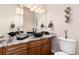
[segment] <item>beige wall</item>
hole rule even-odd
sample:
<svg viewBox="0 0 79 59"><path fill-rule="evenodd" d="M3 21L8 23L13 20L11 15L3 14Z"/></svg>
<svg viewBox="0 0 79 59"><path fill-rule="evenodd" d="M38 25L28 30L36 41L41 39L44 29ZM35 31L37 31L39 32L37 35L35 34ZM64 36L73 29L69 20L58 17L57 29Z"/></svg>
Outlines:
<svg viewBox="0 0 79 59"><path fill-rule="evenodd" d="M60 4L56 5L58 4L55 5L51 4L53 5L49 4L51 5L47 5L47 14L44 15L43 13L42 16L40 14L41 17L38 18L43 20L37 25L40 25L42 21L43 22L46 22L48 24L50 20L52 20L54 25L54 30L56 33L58 37L65 37L64 32L64 30L68 30L68 38L72 38L73 39L78 40L79 43L79 5L75 5L77 4L74 5L70 4L72 5ZM72 20L70 24L66 24L65 21L65 14L64 9L65 11L66 7L71 7L72 11L71 9L71 15L72 13L71 18ZM77 54L79 54L79 44L78 42L77 49ZM46 18L45 19L45 17L46 17ZM47 20L46 21L46 19L47 19Z"/></svg>
<svg viewBox="0 0 79 59"><path fill-rule="evenodd" d="M58 36L59 37L65 37L64 32L64 30L68 30L68 38L72 38L73 39L78 40L79 43L79 8L78 9L79 5L47 5L48 11L48 15L47 13L48 19L50 18L53 18L51 20L53 20L54 25L54 29ZM72 13L71 18L72 20L70 24L66 24L65 21L65 16L64 18L65 12L63 11L67 8L65 7L69 7L67 6L71 7L72 11L71 9L71 15ZM79 54L79 44L77 46L77 54ZM48 21L49 21L49 20L48 20Z"/></svg>

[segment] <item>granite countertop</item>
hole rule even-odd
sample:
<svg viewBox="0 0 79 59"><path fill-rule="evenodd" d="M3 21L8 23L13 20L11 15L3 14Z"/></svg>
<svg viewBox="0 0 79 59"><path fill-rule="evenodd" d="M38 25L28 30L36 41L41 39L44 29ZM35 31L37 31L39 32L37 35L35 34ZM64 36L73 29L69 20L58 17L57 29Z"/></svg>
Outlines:
<svg viewBox="0 0 79 59"><path fill-rule="evenodd" d="M31 36L23 40L17 40L16 38L14 39L10 42L7 41L9 40L5 40L2 42L0 42L0 47L4 47L13 45L17 44L24 43L36 40L40 40L44 38L54 37L56 35L54 34L50 34L48 35L44 35L41 37L35 38L37 37Z"/></svg>

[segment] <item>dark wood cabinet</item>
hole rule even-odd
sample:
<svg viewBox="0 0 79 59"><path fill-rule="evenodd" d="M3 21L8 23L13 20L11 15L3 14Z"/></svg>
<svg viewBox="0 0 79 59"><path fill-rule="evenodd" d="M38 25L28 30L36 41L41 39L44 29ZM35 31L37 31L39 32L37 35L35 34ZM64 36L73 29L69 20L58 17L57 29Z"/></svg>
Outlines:
<svg viewBox="0 0 79 59"><path fill-rule="evenodd" d="M51 54L51 49L49 48L51 48L49 43L47 43L41 46L41 55L47 55Z"/></svg>
<svg viewBox="0 0 79 59"><path fill-rule="evenodd" d="M51 39L49 40L50 39L45 39L42 41L41 50L41 55L47 55L51 54Z"/></svg>
<svg viewBox="0 0 79 59"><path fill-rule="evenodd" d="M32 41L25 43L18 44L4 47L2 48L0 48L0 54L3 55L1 54L6 55L50 55L51 53L51 38L45 38L43 39Z"/></svg>
<svg viewBox="0 0 79 59"><path fill-rule="evenodd" d="M0 48L0 55L4 54L3 53L3 48Z"/></svg>
<svg viewBox="0 0 79 59"><path fill-rule="evenodd" d="M28 50L24 49L26 50L21 50L13 53L7 54L10 55L28 55Z"/></svg>
<svg viewBox="0 0 79 59"><path fill-rule="evenodd" d="M28 44L24 43L20 44L18 44L10 46L7 46L5 49L5 54L10 55L27 55L28 53Z"/></svg>
<svg viewBox="0 0 79 59"><path fill-rule="evenodd" d="M30 46L32 47L30 48L29 49L29 54L32 55L46 55L51 54L51 39L50 38L47 38L43 39L39 41L30 42L29 44L29 48Z"/></svg>
<svg viewBox="0 0 79 59"><path fill-rule="evenodd" d="M40 55L41 43L41 41L32 41L34 42L30 42L29 45L29 55Z"/></svg>
<svg viewBox="0 0 79 59"><path fill-rule="evenodd" d="M38 46L34 47L29 49L29 55L40 55L40 47Z"/></svg>

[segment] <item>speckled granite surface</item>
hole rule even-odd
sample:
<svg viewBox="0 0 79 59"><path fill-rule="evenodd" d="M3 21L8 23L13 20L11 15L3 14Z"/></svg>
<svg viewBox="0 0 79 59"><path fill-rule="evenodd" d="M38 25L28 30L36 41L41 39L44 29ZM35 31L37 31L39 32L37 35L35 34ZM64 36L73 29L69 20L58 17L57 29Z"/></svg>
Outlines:
<svg viewBox="0 0 79 59"><path fill-rule="evenodd" d="M48 35L44 35L41 37L35 38L37 37L31 36L23 40L17 40L16 38L14 39L10 42L7 41L9 40L5 40L2 42L0 42L0 47L4 47L13 45L23 43L32 41L36 40L40 40L45 38L54 37L56 35L54 34L50 34Z"/></svg>

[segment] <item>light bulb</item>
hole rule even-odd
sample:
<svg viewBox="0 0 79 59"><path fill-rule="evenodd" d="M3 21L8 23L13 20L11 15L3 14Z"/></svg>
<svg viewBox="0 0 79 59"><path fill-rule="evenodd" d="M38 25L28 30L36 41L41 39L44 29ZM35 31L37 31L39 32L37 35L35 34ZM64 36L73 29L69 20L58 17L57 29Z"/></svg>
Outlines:
<svg viewBox="0 0 79 59"><path fill-rule="evenodd" d="M41 9L40 7L36 9L36 10L34 11L38 13Z"/></svg>
<svg viewBox="0 0 79 59"><path fill-rule="evenodd" d="M20 8L18 6L16 9L16 13L19 14L20 10Z"/></svg>
<svg viewBox="0 0 79 59"><path fill-rule="evenodd" d="M29 8L32 8L34 4L26 4L28 5L23 5Z"/></svg>
<svg viewBox="0 0 79 59"><path fill-rule="evenodd" d="M27 7L30 8L31 8L35 5L31 4Z"/></svg>
<svg viewBox="0 0 79 59"><path fill-rule="evenodd" d="M44 12L44 9L42 9L38 12L40 13Z"/></svg>
<svg viewBox="0 0 79 59"><path fill-rule="evenodd" d="M23 8L21 8L20 13L22 16L23 14Z"/></svg>
<svg viewBox="0 0 79 59"><path fill-rule="evenodd" d="M37 5L35 5L29 9L32 11L34 11L37 7Z"/></svg>

